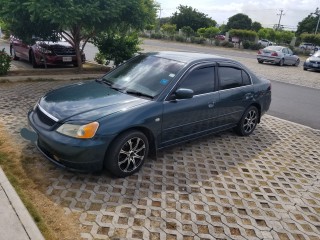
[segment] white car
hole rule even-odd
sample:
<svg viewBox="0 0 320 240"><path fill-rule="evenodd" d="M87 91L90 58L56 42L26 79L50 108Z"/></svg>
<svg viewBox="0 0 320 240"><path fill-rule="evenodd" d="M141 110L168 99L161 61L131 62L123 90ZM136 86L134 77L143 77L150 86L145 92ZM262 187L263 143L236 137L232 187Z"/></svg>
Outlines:
<svg viewBox="0 0 320 240"><path fill-rule="evenodd" d="M258 41L258 45L259 44L265 47L272 45L272 41L271 43L270 41L266 39L262 39Z"/></svg>
<svg viewBox="0 0 320 240"><path fill-rule="evenodd" d="M320 48L320 47L315 45L316 44L308 43L303 43L301 44L300 44L299 48L302 50L307 51L305 50L311 51L315 51L315 52L319 50Z"/></svg>

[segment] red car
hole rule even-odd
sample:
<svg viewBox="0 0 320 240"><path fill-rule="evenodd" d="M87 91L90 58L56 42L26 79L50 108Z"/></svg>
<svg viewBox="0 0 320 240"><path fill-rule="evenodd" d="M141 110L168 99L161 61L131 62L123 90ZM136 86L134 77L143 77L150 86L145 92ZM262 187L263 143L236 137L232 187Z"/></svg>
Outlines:
<svg viewBox="0 0 320 240"><path fill-rule="evenodd" d="M48 65L68 65L73 64L71 65L77 66L77 61L75 49L67 42L65 41L51 42L53 41L37 41L32 45L28 45L24 43L19 39L11 36L10 41L10 53L13 57L14 60L24 59L30 62L34 68L38 67L38 66L47 64ZM85 56L86 55L82 54L82 62L85 63Z"/></svg>

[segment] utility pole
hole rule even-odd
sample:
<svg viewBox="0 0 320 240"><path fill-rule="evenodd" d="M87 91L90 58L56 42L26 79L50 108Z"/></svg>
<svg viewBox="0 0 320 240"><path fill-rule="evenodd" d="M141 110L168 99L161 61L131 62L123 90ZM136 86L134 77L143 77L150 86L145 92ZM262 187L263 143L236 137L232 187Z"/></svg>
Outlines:
<svg viewBox="0 0 320 240"><path fill-rule="evenodd" d="M276 15L280 16L279 19L277 30L279 30L280 26L281 19L283 15L286 15L284 14L283 13L284 10L282 9L279 10L280 12L281 13Z"/></svg>
<svg viewBox="0 0 320 240"><path fill-rule="evenodd" d="M159 22L158 31L160 31L161 23L161 12L163 9L162 10L161 5L159 2L159 10L158 8L159 12Z"/></svg>
<svg viewBox="0 0 320 240"><path fill-rule="evenodd" d="M315 31L315 33L316 35L318 30L320 19L320 12L319 8L317 8L314 14L318 16L318 20Z"/></svg>

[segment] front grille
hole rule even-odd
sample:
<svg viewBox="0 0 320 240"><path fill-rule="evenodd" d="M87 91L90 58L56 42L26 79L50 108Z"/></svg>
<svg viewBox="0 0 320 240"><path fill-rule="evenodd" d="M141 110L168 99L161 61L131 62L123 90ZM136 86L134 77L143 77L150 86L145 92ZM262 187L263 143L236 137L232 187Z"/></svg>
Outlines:
<svg viewBox="0 0 320 240"><path fill-rule="evenodd" d="M41 121L41 123L47 126L48 126L52 127L56 122L50 118L39 109L39 107L37 107L35 111L37 115L39 120Z"/></svg>
<svg viewBox="0 0 320 240"><path fill-rule="evenodd" d="M65 46L57 45L53 45L52 47L51 45L51 50L57 55L76 55L76 53L74 49L75 48Z"/></svg>
<svg viewBox="0 0 320 240"><path fill-rule="evenodd" d="M310 63L316 64L320 64L320 61L310 61Z"/></svg>

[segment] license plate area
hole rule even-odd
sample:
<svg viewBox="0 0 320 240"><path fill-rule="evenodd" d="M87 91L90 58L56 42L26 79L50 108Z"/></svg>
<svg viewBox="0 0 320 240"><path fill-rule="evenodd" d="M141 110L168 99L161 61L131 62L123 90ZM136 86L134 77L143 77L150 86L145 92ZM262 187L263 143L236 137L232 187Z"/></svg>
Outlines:
<svg viewBox="0 0 320 240"><path fill-rule="evenodd" d="M313 67L318 67L320 65L317 64L313 64Z"/></svg>
<svg viewBox="0 0 320 240"><path fill-rule="evenodd" d="M65 62L71 62L72 61L72 57L62 57L62 61Z"/></svg>

